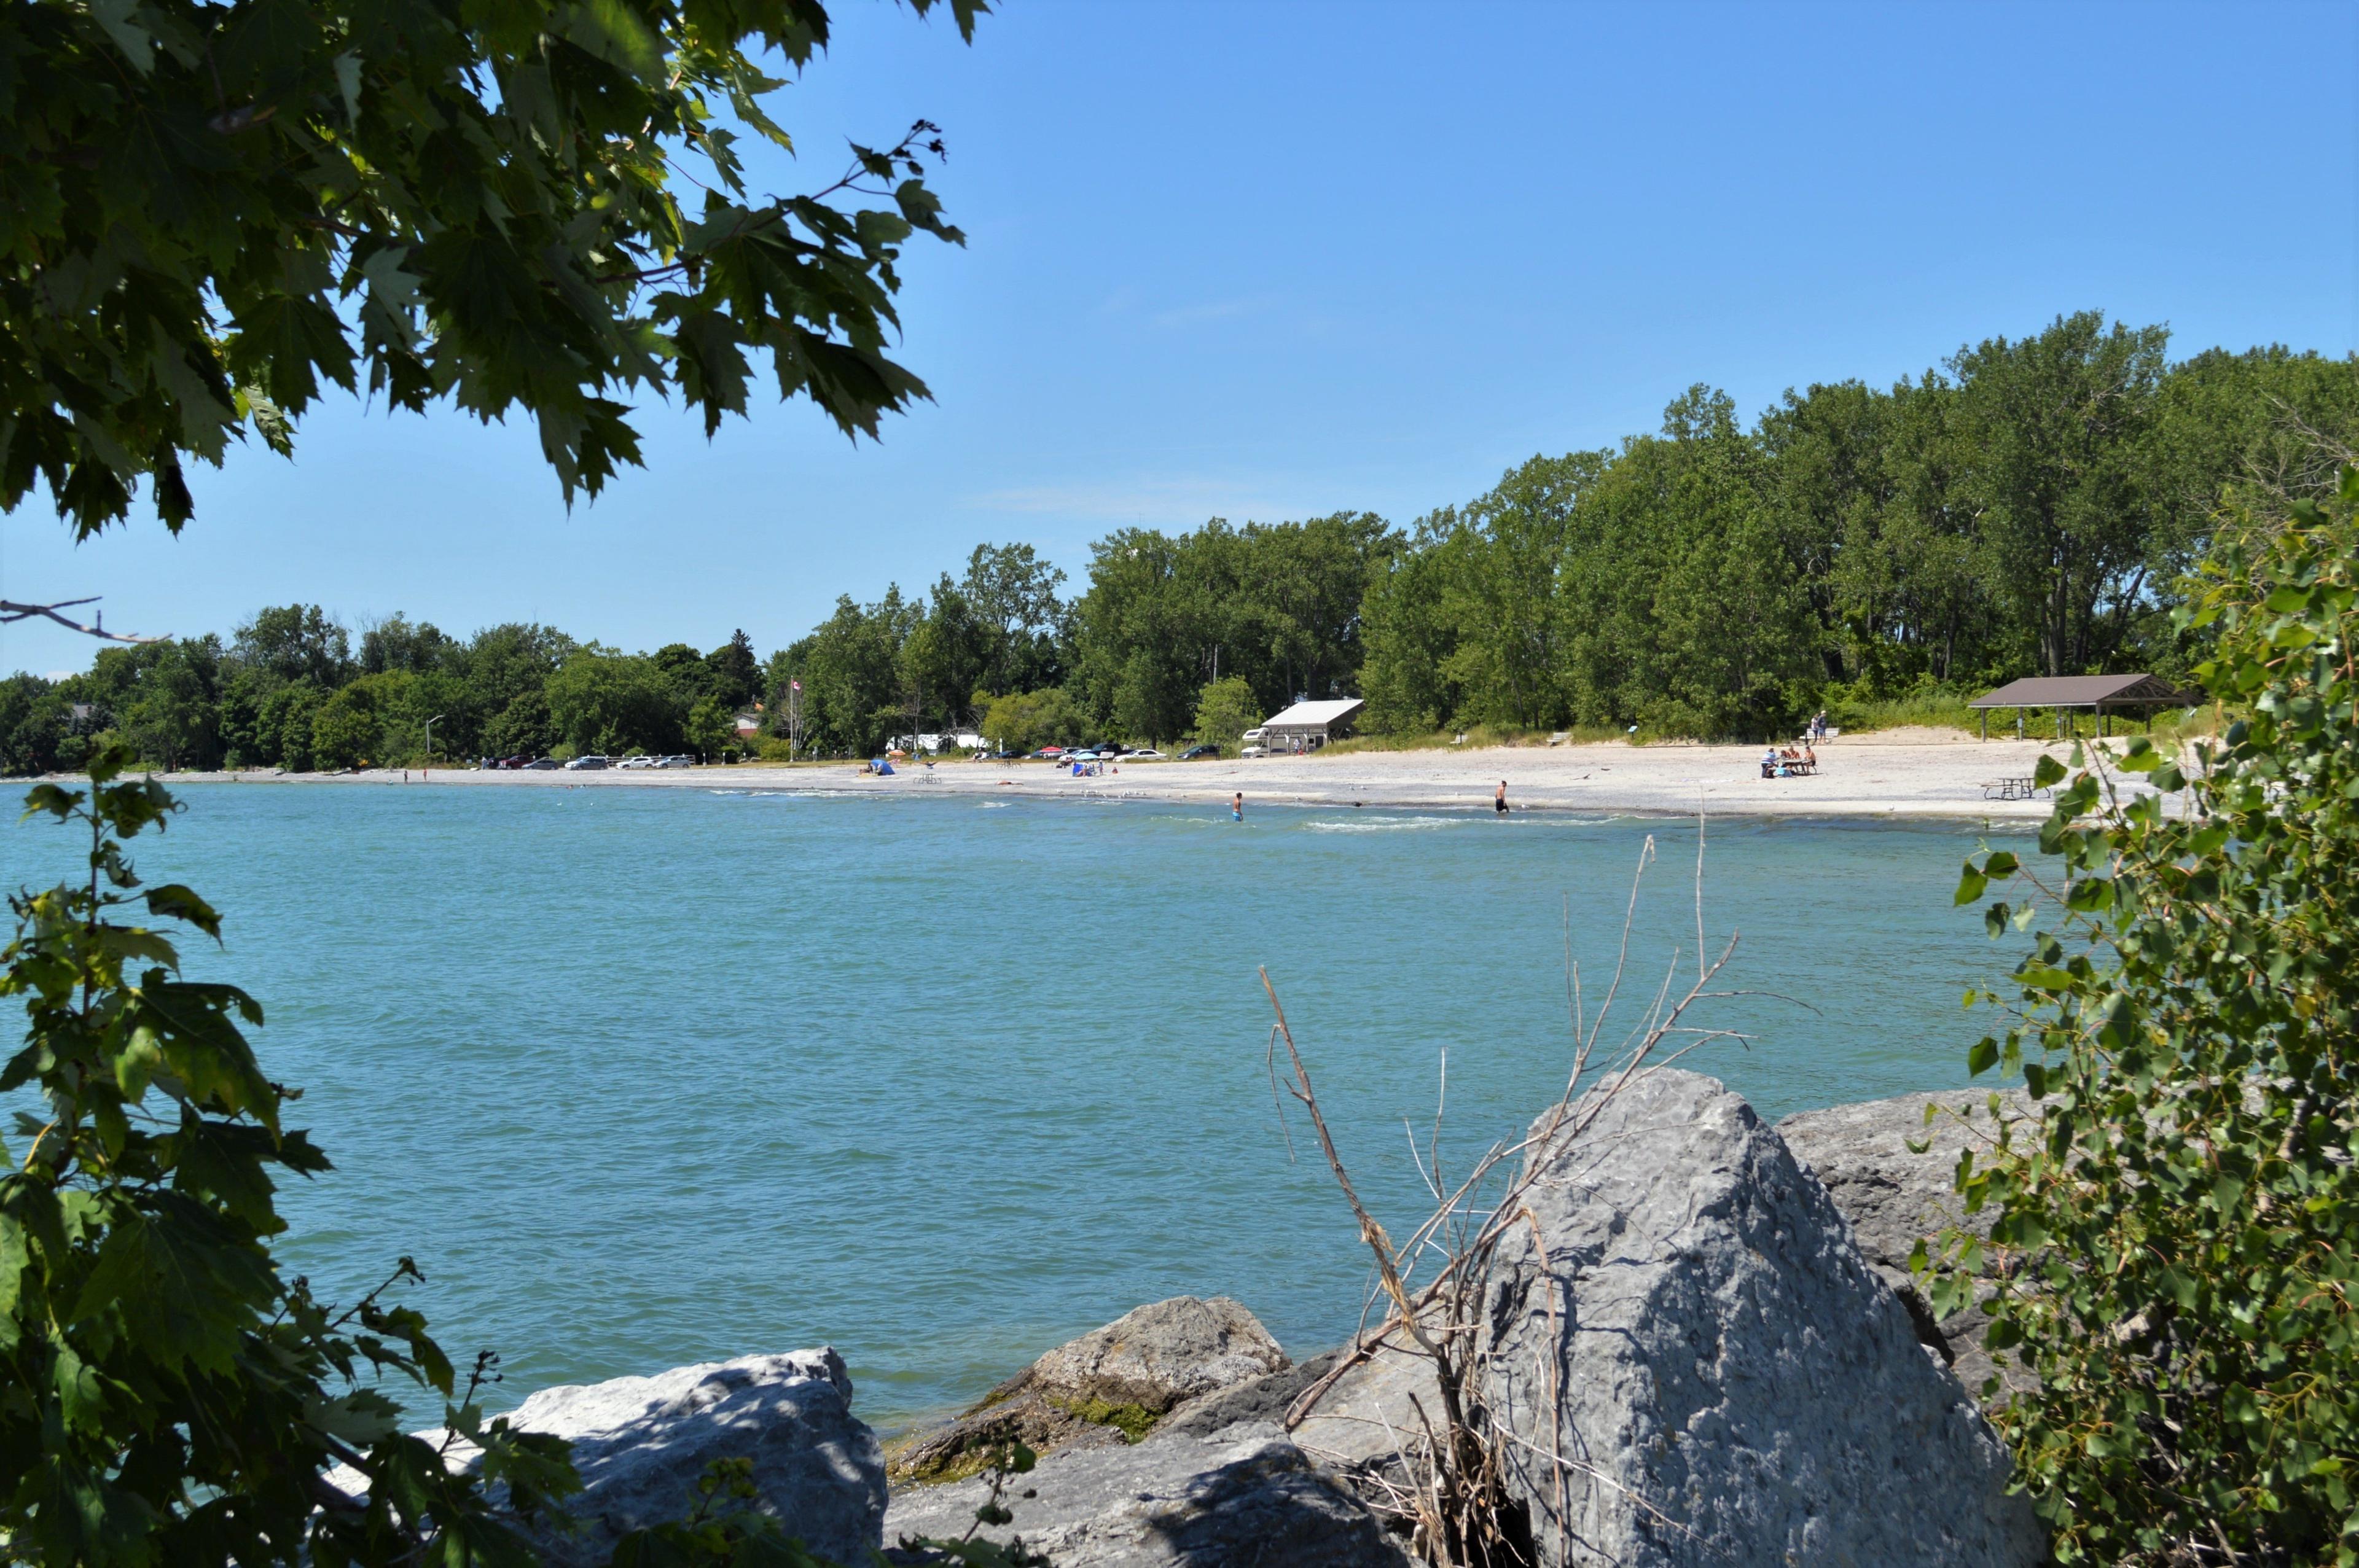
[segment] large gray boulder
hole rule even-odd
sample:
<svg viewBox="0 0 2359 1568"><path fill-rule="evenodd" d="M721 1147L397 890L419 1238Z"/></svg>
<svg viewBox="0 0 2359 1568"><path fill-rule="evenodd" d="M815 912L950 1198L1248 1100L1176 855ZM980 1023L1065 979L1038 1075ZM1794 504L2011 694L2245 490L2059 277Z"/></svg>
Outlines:
<svg viewBox="0 0 2359 1568"><path fill-rule="evenodd" d="M886 1487L881 1454L873 1432L849 1413L853 1389L843 1362L832 1347L682 1367L655 1375L545 1389L528 1397L509 1417L515 1428L568 1438L584 1488L567 1507L585 1527L577 1533L548 1536L537 1543L554 1568L604 1564L618 1536L632 1529L685 1518L698 1504L697 1482L713 1459L751 1457L756 1495L752 1506L777 1519L785 1532L823 1557L848 1563L865 1562L881 1544ZM477 1456L463 1442L453 1444L452 1461L471 1464Z"/></svg>
<svg viewBox="0 0 2359 1568"><path fill-rule="evenodd" d="M1408 1568L1410 1562L1374 1514L1340 1478L1317 1465L1274 1424L1234 1425L1212 1436L1162 1432L1134 1446L1069 1450L1043 1457L1031 1474L1012 1479L1002 1501L1015 1516L1010 1525L983 1528L978 1534L1000 1541L1017 1536L1062 1568ZM964 1533L989 1494L985 1478L898 1492L885 1520L888 1538L955 1537Z"/></svg>
<svg viewBox="0 0 2359 1568"><path fill-rule="evenodd" d="M995 1447L1015 1439L1042 1454L1068 1446L1110 1446L1142 1436L1178 1407L1291 1368L1287 1355L1250 1311L1230 1297L1180 1297L1149 1304L1042 1355L1028 1368L999 1385L955 1421L900 1446L889 1458L894 1481L933 1484L973 1475Z"/></svg>
<svg viewBox="0 0 2359 1568"><path fill-rule="evenodd" d="M1790 1115L1775 1125L1792 1153L1816 1174L1848 1223L1862 1255L1908 1307L1920 1340L1936 1349L1969 1390L1979 1393L1995 1375L1999 1379L1994 1400L2037 1388L2037 1379L2015 1362L1996 1364L1983 1345L1989 1320L1974 1306L1939 1319L1909 1274L1909 1255L1921 1238L1938 1256L1937 1236L1952 1227L1986 1238L1996 1214L1990 1208L1970 1216L1953 1185L1960 1152L1970 1146L1979 1151L1996 1139L2000 1120L2038 1122L2038 1105L2022 1089L1998 1091L1995 1110L1990 1090L1915 1094ZM1930 1123L1924 1114L1928 1104L1939 1108Z"/></svg>
<svg viewBox="0 0 2359 1568"><path fill-rule="evenodd" d="M2025 1499L2007 1495L2008 1459L1962 1386L1918 1340L1906 1308L1861 1256L1827 1192L1742 1100L1708 1077L1661 1068L1630 1081L1578 1139L1538 1125L1525 1201L1539 1225L1511 1229L1495 1259L1483 1331L1484 1405L1506 1435L1507 1488L1527 1509L1540 1564L1715 1565L1990 1568L2040 1563L2045 1542Z"/></svg>
<svg viewBox="0 0 2359 1568"><path fill-rule="evenodd" d="M1115 1321L1050 1351L995 1392L1002 1397L1037 1390L1071 1400L1135 1406L1159 1414L1190 1399L1238 1384L1289 1366L1286 1354L1250 1311L1230 1297L1179 1297L1136 1308Z"/></svg>

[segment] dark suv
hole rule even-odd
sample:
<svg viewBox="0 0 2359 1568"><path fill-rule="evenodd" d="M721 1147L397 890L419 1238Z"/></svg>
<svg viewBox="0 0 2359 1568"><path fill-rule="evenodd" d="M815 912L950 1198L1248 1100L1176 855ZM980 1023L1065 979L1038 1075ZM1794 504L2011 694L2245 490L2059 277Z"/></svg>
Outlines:
<svg viewBox="0 0 2359 1568"><path fill-rule="evenodd" d="M1180 752L1178 761L1188 761L1204 758L1220 758L1223 754L1222 747L1212 744L1200 744L1188 748Z"/></svg>

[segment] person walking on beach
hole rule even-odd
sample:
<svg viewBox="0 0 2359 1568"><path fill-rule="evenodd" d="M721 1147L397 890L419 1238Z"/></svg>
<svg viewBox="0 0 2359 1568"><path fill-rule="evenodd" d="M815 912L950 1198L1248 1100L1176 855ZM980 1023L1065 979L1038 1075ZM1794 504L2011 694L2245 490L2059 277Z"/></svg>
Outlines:
<svg viewBox="0 0 2359 1568"><path fill-rule="evenodd" d="M1243 799L1241 791L1234 793L1232 805L1233 820L1242 823L1242 806Z"/></svg>
<svg viewBox="0 0 2359 1568"><path fill-rule="evenodd" d="M1508 815L1509 809L1506 800L1506 783L1503 780L1499 784L1495 798L1495 808L1497 815Z"/></svg>

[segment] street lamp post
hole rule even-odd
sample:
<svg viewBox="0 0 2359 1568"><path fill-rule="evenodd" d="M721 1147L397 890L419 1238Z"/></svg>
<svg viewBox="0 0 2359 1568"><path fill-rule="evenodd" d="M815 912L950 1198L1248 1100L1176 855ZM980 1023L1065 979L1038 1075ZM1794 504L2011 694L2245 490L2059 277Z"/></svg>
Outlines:
<svg viewBox="0 0 2359 1568"><path fill-rule="evenodd" d="M436 715L425 720L426 742L426 759L424 772L430 772L432 752L431 747L431 726L445 716Z"/></svg>

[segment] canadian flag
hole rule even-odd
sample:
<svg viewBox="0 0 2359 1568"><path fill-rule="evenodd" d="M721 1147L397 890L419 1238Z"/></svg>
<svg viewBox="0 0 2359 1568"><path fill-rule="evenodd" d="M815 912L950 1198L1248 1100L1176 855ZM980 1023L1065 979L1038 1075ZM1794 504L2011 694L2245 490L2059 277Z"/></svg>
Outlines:
<svg viewBox="0 0 2359 1568"><path fill-rule="evenodd" d="M790 680L790 686L792 690L799 692L802 688L799 680Z"/></svg>

